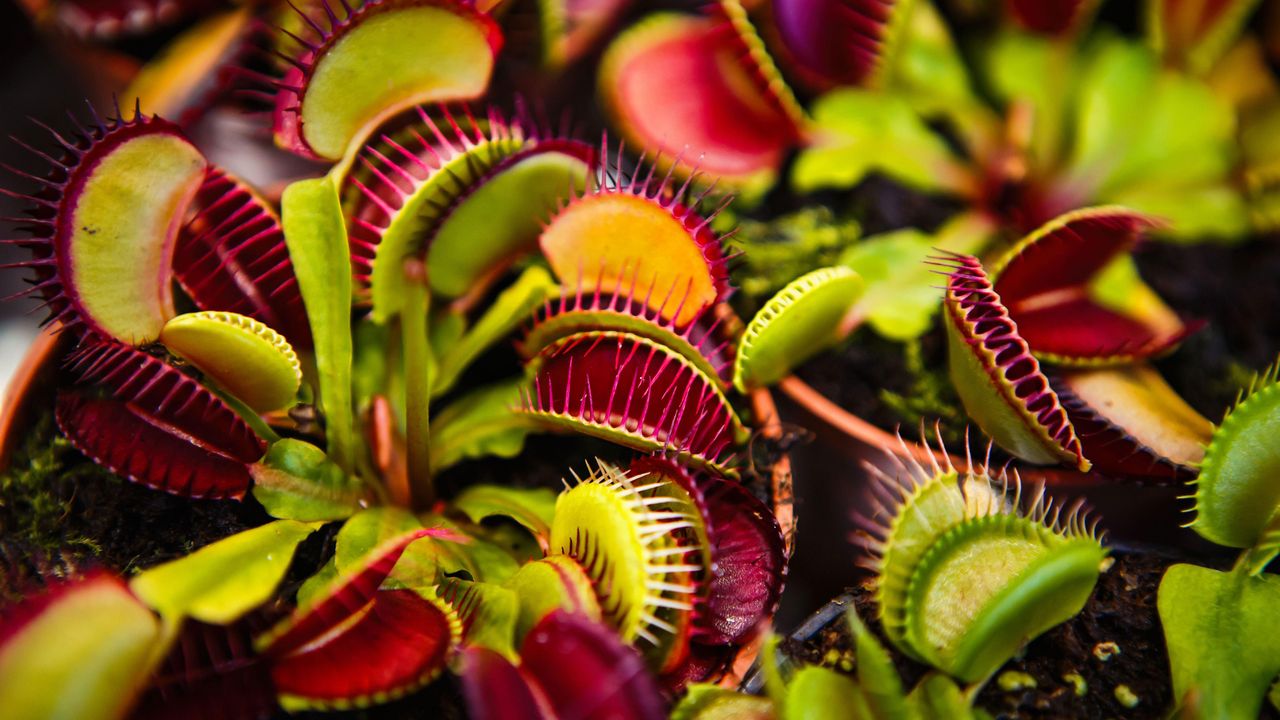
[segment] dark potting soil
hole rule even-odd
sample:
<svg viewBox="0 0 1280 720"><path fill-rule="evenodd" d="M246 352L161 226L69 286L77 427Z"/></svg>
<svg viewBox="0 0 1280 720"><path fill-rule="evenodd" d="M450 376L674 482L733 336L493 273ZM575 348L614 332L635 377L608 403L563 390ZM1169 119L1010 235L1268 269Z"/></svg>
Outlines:
<svg viewBox="0 0 1280 720"><path fill-rule="evenodd" d="M1080 614L1029 643L1022 655L1006 664L981 691L976 704L1000 718L1164 718L1173 702L1166 651L1156 606L1157 587L1166 568L1175 561L1158 553L1115 552L1115 563L1101 575L1097 587ZM844 672L852 672L853 647L848 625L839 614L831 622L805 640L788 639L781 647L788 656L803 663L824 664ZM926 667L898 653L888 644L874 619L876 612L872 591L866 586L849 590L860 615L889 648L905 687L912 688L927 671ZM1034 688L1003 690L998 680L1007 671L1025 673L1035 680ZM1124 685L1139 701L1131 708L1117 698L1116 689ZM1077 684L1065 677L1073 674L1083 680L1083 694L1077 694ZM1280 717L1269 705L1265 717Z"/></svg>

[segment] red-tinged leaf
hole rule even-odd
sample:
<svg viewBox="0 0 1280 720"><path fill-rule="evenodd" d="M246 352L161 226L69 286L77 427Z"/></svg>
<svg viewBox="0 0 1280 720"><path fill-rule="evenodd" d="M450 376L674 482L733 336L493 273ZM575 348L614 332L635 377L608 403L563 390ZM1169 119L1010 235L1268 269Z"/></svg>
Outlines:
<svg viewBox="0 0 1280 720"><path fill-rule="evenodd" d="M121 476L143 485L174 494L196 498L241 498L250 486L251 480L247 464L227 456L213 447L196 444L136 405L119 400L96 398L77 391L59 392L55 408L55 418L58 426L74 447L98 464Z"/></svg>
<svg viewBox="0 0 1280 720"><path fill-rule="evenodd" d="M84 346L69 358L68 364L81 381L103 387L115 398L151 418L157 426L202 448L245 464L257 461L265 454L266 444L239 415L217 396L194 379L160 358L123 344L100 342Z"/></svg>
<svg viewBox="0 0 1280 720"><path fill-rule="evenodd" d="M214 625L189 620L184 623L174 646L150 681L150 687L132 716L136 720L164 720L170 718L197 720L245 720L269 717L277 708L276 694L268 664L253 650L251 629L264 621L256 614L227 626Z"/></svg>
<svg viewBox="0 0 1280 720"><path fill-rule="evenodd" d="M347 621L373 599L379 588L395 566L407 546L415 540L432 534L430 529L419 529L403 533L383 542L375 549L367 553L353 571L336 579L311 602L295 610L293 614L256 640L257 646L265 653L274 657L281 657L292 654Z"/></svg>
<svg viewBox="0 0 1280 720"><path fill-rule="evenodd" d="M733 184L749 184L771 176L779 169L787 149L800 138L796 118L759 86L758 73L745 56L741 39L732 25L722 19L665 14L654 16L630 28L613 43L601 63L602 98L616 125L631 144L671 159L687 154L698 159L699 169Z"/></svg>
<svg viewBox="0 0 1280 720"><path fill-rule="evenodd" d="M664 703L659 687L638 651L623 644L616 634L603 625L575 614L555 610L536 625L525 639L521 651L521 671L536 688L558 718L574 718L580 720L637 720L666 718Z"/></svg>
<svg viewBox="0 0 1280 720"><path fill-rule="evenodd" d="M739 483L711 476L702 482L707 510L708 533L711 539L714 571L710 580L705 610L695 629L695 640L708 645L744 644L776 610L787 572L787 561L782 534L776 518L767 507Z"/></svg>
<svg viewBox="0 0 1280 720"><path fill-rule="evenodd" d="M741 648L736 645L708 645L695 641L690 644L689 652L683 663L677 668L660 676L660 682L672 693L681 694L691 683L705 683L714 682L725 675L731 668Z"/></svg>
<svg viewBox="0 0 1280 720"><path fill-rule="evenodd" d="M1112 260L1134 248L1144 231L1157 225L1152 219L1123 208L1108 207L1080 210L1060 216L1024 238L1002 258L992 272L994 290L1002 300L1017 330L1037 356L1060 363L1081 364L1122 363L1165 353L1198 327L1178 322L1169 323L1160 318L1126 313L1104 306L1091 295L1089 284Z"/></svg>
<svg viewBox="0 0 1280 720"><path fill-rule="evenodd" d="M542 0L541 11L544 62L554 67L559 67L572 63L592 50L601 37L607 33L624 12L633 4L635 0Z"/></svg>
<svg viewBox="0 0 1280 720"><path fill-rule="evenodd" d="M734 443L742 440L746 432L714 382L674 352L648 340L624 333L603 332L574 334L547 347L534 360L534 390L523 409L541 422L596 436L642 450L671 452L694 465L722 468Z"/></svg>
<svg viewBox="0 0 1280 720"><path fill-rule="evenodd" d="M1097 0L1005 0L1007 13L1024 29L1041 34L1058 36L1067 34L1079 26L1090 13Z"/></svg>
<svg viewBox="0 0 1280 720"><path fill-rule="evenodd" d="M783 56L809 84L819 87L838 85L871 85L879 82L893 41L900 34L899 17L909 10L910 2L906 0L772 0L773 23L784 50Z"/></svg>
<svg viewBox="0 0 1280 720"><path fill-rule="evenodd" d="M456 617L411 589L378 590L369 602L351 613L350 621L328 635L276 659L272 668L272 676L285 709L324 708L341 708L381 703L401 696L424 685L440 673L462 632Z"/></svg>
<svg viewBox="0 0 1280 720"><path fill-rule="evenodd" d="M247 185L218 168L210 168L194 202L198 211L179 234L174 259L174 276L199 309L229 311L255 318L284 335L293 346L303 349L311 347L311 335L303 302L277 213Z"/></svg>
<svg viewBox="0 0 1280 720"><path fill-rule="evenodd" d="M556 720L543 706L537 692L519 669L499 653L486 648L472 648L465 653L461 680L469 716L474 720Z"/></svg>
<svg viewBox="0 0 1280 720"><path fill-rule="evenodd" d="M216 0L58 0L54 5L54 15L58 24L79 38L101 42L149 34L160 27L172 25L184 19L196 17L219 7L221 3Z"/></svg>

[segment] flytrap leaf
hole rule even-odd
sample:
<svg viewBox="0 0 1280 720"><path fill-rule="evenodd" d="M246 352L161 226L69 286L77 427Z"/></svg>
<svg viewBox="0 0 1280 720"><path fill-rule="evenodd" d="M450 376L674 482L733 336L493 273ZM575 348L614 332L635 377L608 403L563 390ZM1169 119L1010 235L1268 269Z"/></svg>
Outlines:
<svg viewBox="0 0 1280 720"><path fill-rule="evenodd" d="M880 87L885 83L914 0L775 0L771 4L773 25L780 41L780 57L809 85L820 88L841 85Z"/></svg>
<svg viewBox="0 0 1280 720"><path fill-rule="evenodd" d="M1166 482L1189 478L1195 474L1213 432L1213 424L1193 409L1148 365L1135 365L1126 367L1072 370L1053 375L1051 381L1081 442L1084 454L1099 470L1127 477L1142 477Z"/></svg>
<svg viewBox="0 0 1280 720"><path fill-rule="evenodd" d="M261 413L286 408L293 404L302 380L301 364L296 354L285 338L264 324L246 316L224 311L205 311L180 315L169 320L161 331L160 340L167 348L190 363L224 389L255 411Z"/></svg>
<svg viewBox="0 0 1280 720"><path fill-rule="evenodd" d="M1254 379L1249 389L1227 414L1208 444L1195 486L1192 529L1210 541L1231 547L1248 548L1258 543L1280 507L1280 488L1275 480L1280 469L1280 450L1274 440L1280 432L1280 361Z"/></svg>
<svg viewBox="0 0 1280 720"><path fill-rule="evenodd" d="M720 236L710 227L719 209L704 218L699 212L706 191L685 203L689 183L673 187L670 173L658 179L655 167L639 163L627 179L622 168L622 148L618 148L613 169L603 169L604 178L594 188L573 198L551 217L540 237L541 249L561 283L581 293L611 293L637 299L675 327L684 328L717 303L727 298L730 291L727 263ZM601 158L608 158L603 146Z"/></svg>
<svg viewBox="0 0 1280 720"><path fill-rule="evenodd" d="M328 521L343 519L355 513L366 493L366 489L358 478L350 476L328 458L322 450L306 442L291 438L284 438L273 443L263 458L249 468L254 481L253 495L273 517L306 522Z"/></svg>
<svg viewBox="0 0 1280 720"><path fill-rule="evenodd" d="M1180 563L1169 568L1158 589L1157 605L1170 660L1174 703L1201 717L1243 718L1259 716L1268 689L1280 671L1280 637L1274 621L1274 610L1280 603L1280 580L1273 575L1250 576L1238 570L1228 573Z"/></svg>
<svg viewBox="0 0 1280 720"><path fill-rule="evenodd" d="M1064 408L995 290L978 260L970 256L957 256L946 261L951 270L947 280L944 303L950 373L954 386L968 414L1000 446L1024 460L1044 464L1068 463L1086 472L1091 464L1085 457L1079 440Z"/></svg>
<svg viewBox="0 0 1280 720"><path fill-rule="evenodd" d="M1203 74L1209 71L1238 37L1250 14L1259 3L1255 0L1146 0L1148 27L1151 42L1167 61L1180 65L1196 74Z"/></svg>
<svg viewBox="0 0 1280 720"><path fill-rule="evenodd" d="M177 118L180 125L190 128L232 85L231 66L248 50L248 38L254 24L254 16L250 9L240 7L206 18L182 33L142 67L123 92L122 97L139 99L142 104L158 115L169 118Z"/></svg>
<svg viewBox="0 0 1280 720"><path fill-rule="evenodd" d="M733 718L744 720L772 720L775 716L772 702L767 698L743 694L717 685L707 684L696 684L689 686L688 690L671 711L670 720L726 720ZM841 703L848 702L848 698L843 698Z"/></svg>
<svg viewBox="0 0 1280 720"><path fill-rule="evenodd" d="M556 610L582 615L594 621L602 620L602 611L596 593L594 581L579 562L572 557L555 554L523 565L513 576L506 581L506 586L516 594L519 604L519 615L515 629L515 637L519 642L547 615Z"/></svg>
<svg viewBox="0 0 1280 720"><path fill-rule="evenodd" d="M474 99L486 91L494 63L503 41L500 29L490 17L462 0L377 0L360 4L353 12L345 1L337 13L329 0L321 2L326 14L318 19L306 15L283 78L277 84L274 113L274 129L277 145L304 156L334 161L343 157L386 119L419 103Z"/></svg>
<svg viewBox="0 0 1280 720"><path fill-rule="evenodd" d="M152 658L162 640L159 620L118 579L103 573L77 581L67 580L41 594L28 597L0 619L0 692L6 716L18 718L83 718L87 720L114 720L125 715L150 674Z"/></svg>
<svg viewBox="0 0 1280 720"><path fill-rule="evenodd" d="M711 307L680 329L661 312L670 300L665 300L656 308L651 305L652 295L636 297L632 286L622 286L623 278L620 274L612 290L598 287L588 293L580 283L576 289L562 292L557 300L549 299L537 313L531 325L517 348L524 360L531 359L548 346L568 336L586 331L617 331L649 339L678 353L709 377L718 380L721 388L727 388L732 366L726 343L718 338L719 322L706 322L702 316L711 314Z"/></svg>
<svg viewBox="0 0 1280 720"><path fill-rule="evenodd" d="M313 340L320 405L325 415L329 457L346 471L351 471L355 458L355 438L351 375L353 359L353 344L351 324L351 267L343 215L333 181L327 177L294 182L285 189L282 199L283 227L289 254L296 269L298 286L304 302Z"/></svg>
<svg viewBox="0 0 1280 720"><path fill-rule="evenodd" d="M1006 13L1021 27L1035 33L1054 36L1066 36L1080 29L1091 17L1099 0L1005 0Z"/></svg>
<svg viewBox="0 0 1280 720"><path fill-rule="evenodd" d="M517 488L492 485L473 485L460 493L454 500L452 504L473 522L478 524L492 518L509 518L523 527L536 537L544 540L549 536L556 500L555 494L547 488Z"/></svg>
<svg viewBox="0 0 1280 720"><path fill-rule="evenodd" d="M368 288L375 321L384 322L400 310L404 285L403 262L411 256L425 257L431 290L448 297L459 297L474 289L533 247L542 222L558 201L585 189L596 160L590 146L558 138L522 118L510 122L493 109L481 120L466 109L459 115L444 105L431 112L419 105L407 128L381 136L358 151L358 163L345 179L342 190L351 238L352 263L360 286Z"/></svg>
<svg viewBox="0 0 1280 720"><path fill-rule="evenodd" d="M297 546L314 531L314 527L290 520L280 520L236 534L206 546L189 555L144 571L130 581L129 587L140 599L167 619L174 622L187 617L214 624L229 624L271 598L289 566Z"/></svg>
<svg viewBox="0 0 1280 720"><path fill-rule="evenodd" d="M666 13L653 15L630 27L613 41L600 64L599 92L613 124L632 145L657 152L671 170L688 149L697 149L697 168L733 186L752 191L770 185L788 149L800 140L805 115L771 60L737 0L718 2L708 17Z"/></svg>
<svg viewBox="0 0 1280 720"><path fill-rule="evenodd" d="M450 606L458 617L462 626L461 642L468 647L481 647L496 651L509 658L515 658L516 626L519 615L519 602L516 593L506 587L492 583L477 582L454 577L447 577L442 580L436 591L437 595Z"/></svg>
<svg viewBox="0 0 1280 720"><path fill-rule="evenodd" d="M430 443L431 465L437 473L463 460L490 457L513 458L523 450L526 436L537 427L530 418L514 410L520 407L528 382L521 377L478 388L456 399L432 418Z"/></svg>
<svg viewBox="0 0 1280 720"><path fill-rule="evenodd" d="M70 366L82 381L105 387L111 397L101 398L82 390L62 390L56 402L55 417L60 429L77 449L112 472L144 485L170 493L197 498L241 498L251 483L247 466L261 458L266 445L224 401L190 377L160 359L126 345L105 342L88 345L70 358Z"/></svg>
<svg viewBox="0 0 1280 720"><path fill-rule="evenodd" d="M1058 217L1024 238L997 261L991 273L994 288L1019 333L1039 359L1067 365L1121 364L1168 352L1196 327L1184 324L1156 298L1152 308L1109 307L1090 288L1091 282L1114 260L1131 251L1144 231L1156 227L1154 220L1118 206L1081 209Z"/></svg>
<svg viewBox="0 0 1280 720"><path fill-rule="evenodd" d="M1078 613L1093 590L1105 552L1077 503L1063 512L1038 488L1024 512L1018 477L994 476L985 465L957 469L949 463L927 469L911 461L899 461L901 471L895 478L874 469L887 518L868 523L869 547L876 554L877 598L887 636L904 652L966 682L982 681L1011 657L1023 643Z"/></svg>
<svg viewBox="0 0 1280 720"><path fill-rule="evenodd" d="M553 68L562 68L576 61L592 50L632 4L633 0L540 0L539 5L542 41L542 56L544 65Z"/></svg>
<svg viewBox="0 0 1280 720"><path fill-rule="evenodd" d="M271 206L247 185L220 169L211 167L193 202L197 212L179 233L173 261L174 275L184 291L201 310L233 312L253 318L284 335L295 346L304 350L312 348L312 337L302 296L278 216Z"/></svg>
<svg viewBox="0 0 1280 720"><path fill-rule="evenodd" d="M361 707L394 699L426 684L440 672L461 636L461 624L447 604L409 589L379 589L411 542L431 533L420 529L401 533L379 543L349 570L340 570L329 584L310 595L290 616L255 640L255 647L272 659L272 676L284 707L291 710Z"/></svg>
<svg viewBox="0 0 1280 720"><path fill-rule="evenodd" d="M554 611L529 632L520 649L521 664L517 667L493 651L478 649L466 653L462 681L469 715L477 720L548 720L559 717L610 718L617 720L661 720L667 717L659 686L636 651L620 642L615 632L583 616Z"/></svg>
<svg viewBox="0 0 1280 720"><path fill-rule="evenodd" d="M766 303L750 322L739 341L734 368L734 386L743 394L752 388L767 386L781 379L804 361L845 338L852 329L847 320L863 289L862 280L854 271L844 267L832 267L814 270L790 283Z"/></svg>
<svg viewBox="0 0 1280 720"><path fill-rule="evenodd" d="M31 248L33 258L16 264L36 271L30 288L20 294L40 296L50 311L50 321L75 330L139 346L156 340L164 323L175 314L172 293L174 239L187 207L204 177L206 161L174 124L136 112L131 120L120 117L103 122L94 111L92 127L65 136L51 129L59 158L21 144L52 167L47 178L16 171L19 176L38 182L40 188L28 196L4 189L4 194L31 203L25 224L33 236L17 243Z"/></svg>
<svg viewBox="0 0 1280 720"><path fill-rule="evenodd" d="M523 411L541 425L587 434L647 452L671 452L687 463L733 475L727 464L733 447L744 442L748 433L715 382L675 352L644 338L616 332L594 332L571 335L547 347L529 363L534 385L523 403Z"/></svg>
<svg viewBox="0 0 1280 720"><path fill-rule="evenodd" d="M168 652L148 680L148 688L129 717L133 720L166 720L177 717L198 717L207 720L227 720L265 717L279 710L267 663L253 652L251 627L261 622L262 613L251 613L244 618L230 625L215 625L189 620L178 628Z"/></svg>
<svg viewBox="0 0 1280 720"><path fill-rule="evenodd" d="M603 615L624 641L637 644L652 667L662 672L677 668L686 657L694 618L694 600L703 593L708 569L702 561L703 548L699 546L699 524L705 538L705 522L687 494L663 491L671 480L651 475L636 476L600 460L588 475L558 497L549 544L550 552L569 556L580 564L594 583Z"/></svg>

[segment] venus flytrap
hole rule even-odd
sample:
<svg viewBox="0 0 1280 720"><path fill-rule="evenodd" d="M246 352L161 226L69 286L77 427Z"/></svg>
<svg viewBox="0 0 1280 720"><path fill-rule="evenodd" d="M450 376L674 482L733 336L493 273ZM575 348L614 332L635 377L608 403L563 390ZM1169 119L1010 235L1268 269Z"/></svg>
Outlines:
<svg viewBox="0 0 1280 720"><path fill-rule="evenodd" d="M1214 431L1193 487L1190 528L1211 542L1243 549L1233 568L1226 572L1185 564L1173 565L1166 573L1159 588L1158 607L1170 656L1176 710L1190 716L1214 718L1257 716L1280 667L1280 638L1270 620L1271 611L1280 601L1280 580L1264 571L1280 551L1280 514L1274 479L1280 457L1272 441L1280 424L1280 384L1276 381L1280 361L1258 375Z"/></svg>

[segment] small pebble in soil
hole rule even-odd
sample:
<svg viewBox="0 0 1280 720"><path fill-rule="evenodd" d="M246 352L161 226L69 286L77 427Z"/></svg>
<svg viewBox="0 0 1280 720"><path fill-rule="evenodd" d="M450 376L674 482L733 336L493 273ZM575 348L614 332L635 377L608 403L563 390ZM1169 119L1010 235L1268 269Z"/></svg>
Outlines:
<svg viewBox="0 0 1280 720"><path fill-rule="evenodd" d="M1115 687L1114 694L1116 698L1124 707L1132 709L1136 707L1140 704L1141 700L1127 685L1121 684Z"/></svg>
<svg viewBox="0 0 1280 720"><path fill-rule="evenodd" d="M1083 676L1078 673L1067 673L1062 676L1063 680L1073 687L1074 694L1078 697L1084 697L1088 691L1088 685Z"/></svg>
<svg viewBox="0 0 1280 720"><path fill-rule="evenodd" d="M1037 687L1037 683L1034 677L1027 673L1023 672L1010 670L1002 673L998 676L997 682L1000 688L1007 692L1015 692L1029 689L1033 689Z"/></svg>
<svg viewBox="0 0 1280 720"><path fill-rule="evenodd" d="M1100 564L1099 569L1100 573L1105 573L1109 571L1116 562L1114 556L1106 556Z"/></svg>
<svg viewBox="0 0 1280 720"><path fill-rule="evenodd" d="M1106 662L1115 656L1120 654L1121 650L1117 643L1110 641L1104 641L1096 644L1093 648L1092 652L1095 658L1102 662Z"/></svg>

